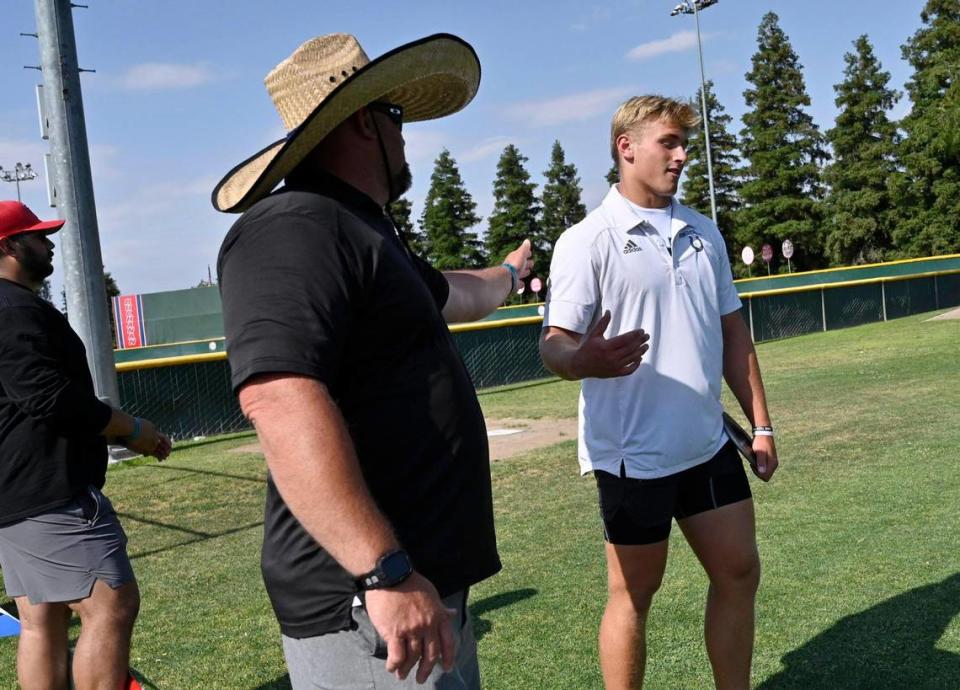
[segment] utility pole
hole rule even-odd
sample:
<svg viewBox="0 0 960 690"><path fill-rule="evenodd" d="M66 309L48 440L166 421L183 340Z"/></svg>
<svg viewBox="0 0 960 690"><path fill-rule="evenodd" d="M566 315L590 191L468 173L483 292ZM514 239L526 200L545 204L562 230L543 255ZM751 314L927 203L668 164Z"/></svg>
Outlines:
<svg viewBox="0 0 960 690"><path fill-rule="evenodd" d="M44 88L45 114L49 130L52 170L60 216L67 222L59 234L64 270L63 275L69 321L85 345L88 362L98 397L116 406L119 402L99 237L79 74L84 71L78 67L72 12L74 5L68 0L34 0Z"/></svg>
<svg viewBox="0 0 960 690"><path fill-rule="evenodd" d="M706 86L699 18L699 11L716 4L719 0L684 0L671 11L671 16L676 16L682 14L693 14L695 18L699 56L699 63L701 78L701 110L704 130L705 148L712 218L717 225L717 215L712 164L712 156L710 140L708 116L706 102Z"/></svg>

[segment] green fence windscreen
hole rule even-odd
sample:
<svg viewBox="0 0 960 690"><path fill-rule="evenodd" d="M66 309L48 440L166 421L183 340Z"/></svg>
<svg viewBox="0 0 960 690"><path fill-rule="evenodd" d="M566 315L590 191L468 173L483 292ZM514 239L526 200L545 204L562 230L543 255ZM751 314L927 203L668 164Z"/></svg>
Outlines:
<svg viewBox="0 0 960 690"><path fill-rule="evenodd" d="M868 267L818 274L832 278L820 287L789 293L757 294L758 281L738 281L738 291L753 293L744 302L742 313L756 342L777 339L946 308L960 306L960 272L832 287L833 277L848 281L867 277L864 271L876 272L882 267ZM128 412L151 419L178 439L237 431L248 427L230 387L229 367L225 359L123 371L118 376L121 404ZM175 293L159 293L170 298L154 302L158 295L143 295L149 341L156 344L155 333L165 332L186 341L117 352L117 362L223 352L222 321L216 288L203 288ZM476 387L482 388L548 377L539 355L540 322L455 332L452 336ZM937 270L960 270L960 256L888 265L885 278ZM537 316L539 304L498 310L487 321ZM801 274L773 280L766 290L796 286L777 281L807 281L812 274ZM180 318L175 310L186 304L192 311Z"/></svg>
<svg viewBox="0 0 960 690"><path fill-rule="evenodd" d="M221 301L218 288L216 286L155 293L141 294L147 342L152 345L223 337L224 333Z"/></svg>
<svg viewBox="0 0 960 690"><path fill-rule="evenodd" d="M910 275L923 273L960 270L960 254L948 256L854 267L774 276L767 278L742 279L735 281L735 286L740 294L816 285Z"/></svg>

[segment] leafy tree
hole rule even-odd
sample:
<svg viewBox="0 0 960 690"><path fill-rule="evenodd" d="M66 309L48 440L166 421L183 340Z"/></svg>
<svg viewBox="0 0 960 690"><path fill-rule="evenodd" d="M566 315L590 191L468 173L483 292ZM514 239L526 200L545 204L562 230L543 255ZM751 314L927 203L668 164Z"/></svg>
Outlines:
<svg viewBox="0 0 960 690"><path fill-rule="evenodd" d="M552 148L550 165L544 174L546 179L541 197L541 233L535 250L542 255L541 264L548 260L557 239L564 230L581 221L586 216L586 209L581 200L582 189L575 165L565 163L565 155L559 141L555 141Z"/></svg>
<svg viewBox="0 0 960 690"><path fill-rule="evenodd" d="M37 294L40 297L46 301L52 304L52 295L50 282L45 278Z"/></svg>
<svg viewBox="0 0 960 690"><path fill-rule="evenodd" d="M403 237L413 252L421 256L426 256L426 244L424 235L416 229L411 219L412 211L412 203L407 199L403 197L390 203L387 210L401 236Z"/></svg>
<svg viewBox="0 0 960 690"><path fill-rule="evenodd" d="M766 241L778 247L784 239L790 238L797 249L792 262L797 268L810 269L823 265L824 234L820 223L821 211L819 201L823 194L819 164L828 158L823 137L811 117L801 108L811 105L798 59L774 12L769 12L762 19L758 32L758 50L752 58L752 70L745 76L752 86L743 93L749 109L742 118L745 126L740 134L741 152L748 163L740 192L743 208L736 216L735 232L738 245L750 245L757 249Z"/></svg>
<svg viewBox="0 0 960 690"><path fill-rule="evenodd" d="M436 159L430 186L420 220L424 247L427 258L437 268L443 270L484 266L485 262L480 241L468 229L482 220L475 212L476 204L466 189L455 161L445 148Z"/></svg>
<svg viewBox="0 0 960 690"><path fill-rule="evenodd" d="M706 106L709 128L711 157L717 213L717 223L724 236L732 266L736 263L732 257L736 256L736 248L734 240L734 216L739 206L738 187L738 167L739 159L735 152L737 148L736 137L727 130L733 118L727 115L713 92L713 82L709 80L706 84ZM706 215L711 217L708 171L705 154L705 137L702 126L690 140L687 149L688 161L682 193L682 203ZM699 88L695 103L702 103Z"/></svg>
<svg viewBox="0 0 960 690"><path fill-rule="evenodd" d="M499 264L508 253L516 248L525 239L530 238L533 243L540 235L539 224L537 219L540 209L534 193L536 184L530 182L530 176L523 164L528 160L514 145L510 144L504 150L498 162L497 173L494 183L494 210L490 217L485 242L490 263Z"/></svg>
<svg viewBox="0 0 960 690"><path fill-rule="evenodd" d="M912 111L899 123L907 136L899 149L903 170L891 178L890 189L897 208L897 219L893 237L897 253L902 256L932 255L960 251L960 139L960 17L960 0L928 0L921 14L923 25L902 48L902 54L915 70L905 87L912 102Z"/></svg>
<svg viewBox="0 0 960 690"><path fill-rule="evenodd" d="M834 161L824 172L824 178L830 188L825 209L826 245L827 256L834 265L882 261L890 250L893 219L892 201L887 189L887 179L897 170L894 156L898 139L896 125L888 119L888 112L899 98L899 93L887 87L891 74L882 71L867 35L862 35L854 42L855 52L845 54L844 80L833 88L837 94L835 102L840 111L833 128L827 131L826 136L832 146Z"/></svg>

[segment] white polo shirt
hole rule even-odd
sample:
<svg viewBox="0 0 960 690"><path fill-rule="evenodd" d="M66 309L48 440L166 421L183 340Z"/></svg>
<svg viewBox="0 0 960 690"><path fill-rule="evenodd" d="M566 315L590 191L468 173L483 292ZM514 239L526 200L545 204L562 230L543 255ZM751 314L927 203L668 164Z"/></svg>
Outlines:
<svg viewBox="0 0 960 690"><path fill-rule="evenodd" d="M622 460L627 477L652 478L673 474L709 460L727 440L722 428L721 394L723 343L720 317L741 308L723 239L715 225L704 216L673 201L672 244L641 219L614 185L598 209L562 234L554 247L543 327L555 326L582 334L588 332L607 309L612 317L604 336L608 338L642 327L650 336L649 349L638 369L629 376L607 379L586 378L582 382L579 409L579 461L582 474L599 469L619 476Z"/></svg>

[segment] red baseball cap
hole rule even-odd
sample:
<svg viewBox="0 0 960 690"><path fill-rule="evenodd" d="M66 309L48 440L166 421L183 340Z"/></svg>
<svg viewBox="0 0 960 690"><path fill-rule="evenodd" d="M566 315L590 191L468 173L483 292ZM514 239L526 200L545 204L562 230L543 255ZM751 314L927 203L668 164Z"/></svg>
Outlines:
<svg viewBox="0 0 960 690"><path fill-rule="evenodd" d="M56 232L65 224L64 220L41 221L28 207L17 201L0 201L0 239L26 232Z"/></svg>

